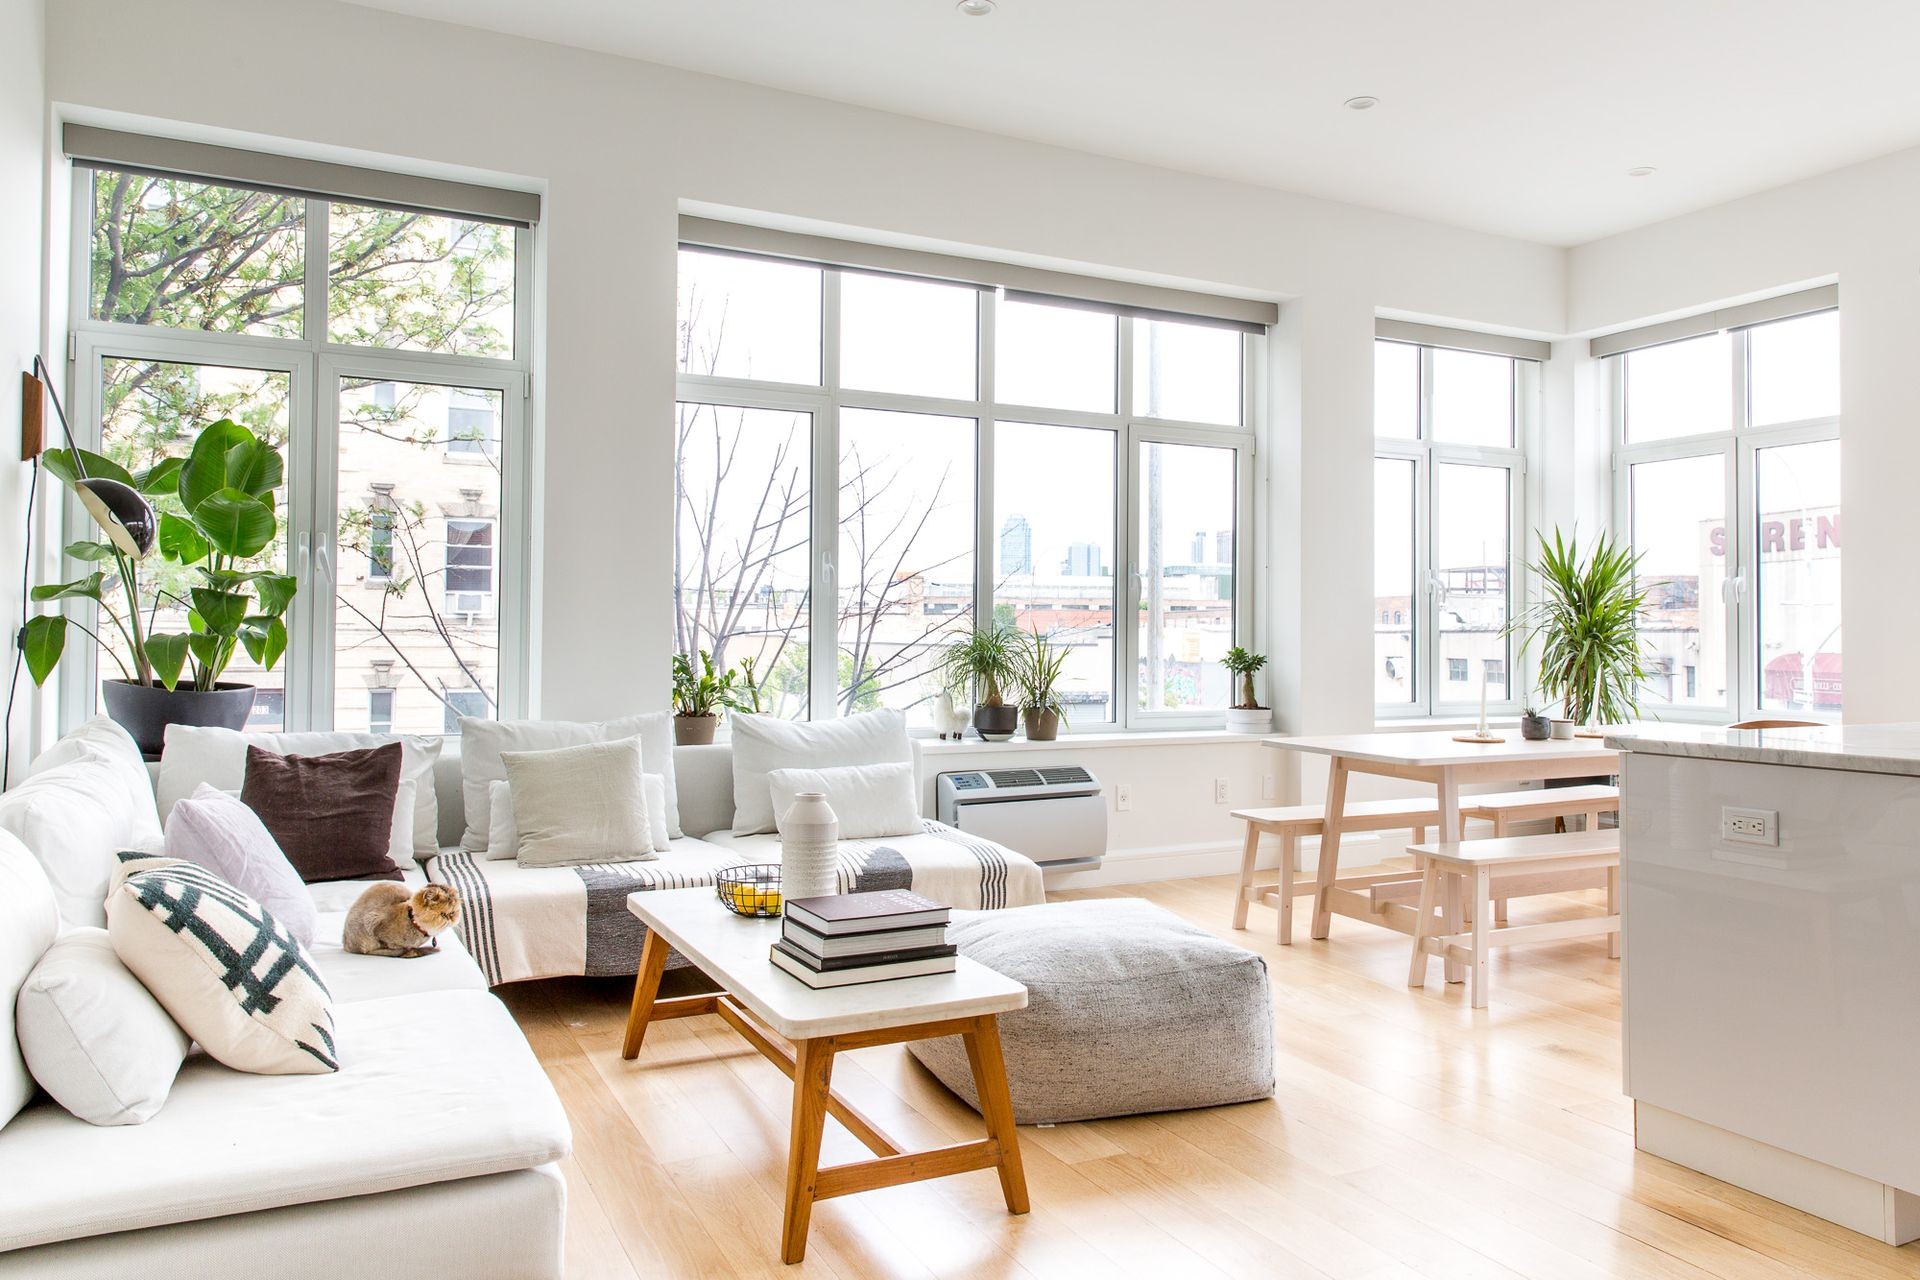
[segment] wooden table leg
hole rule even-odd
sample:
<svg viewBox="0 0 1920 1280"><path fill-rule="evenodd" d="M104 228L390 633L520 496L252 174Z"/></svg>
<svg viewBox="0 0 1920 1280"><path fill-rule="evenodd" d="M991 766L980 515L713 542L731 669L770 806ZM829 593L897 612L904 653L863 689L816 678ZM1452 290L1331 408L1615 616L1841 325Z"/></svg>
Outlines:
<svg viewBox="0 0 1920 1280"><path fill-rule="evenodd" d="M1415 988L1424 987L1428 958L1425 948L1425 940L1434 930L1434 914L1439 896L1440 863L1428 860L1422 872L1421 887L1413 935L1413 949L1407 986Z"/></svg>
<svg viewBox="0 0 1920 1280"><path fill-rule="evenodd" d="M1440 840L1444 842L1458 842L1460 838L1459 791L1458 781L1452 769L1442 769L1437 784L1439 816L1438 828ZM1447 879L1451 887L1446 901L1455 909L1449 921L1449 933L1458 932L1462 917L1458 911L1460 897L1459 878L1450 875ZM1461 982L1465 976L1463 967L1459 961L1447 956L1442 962L1446 981L1450 983Z"/></svg>
<svg viewBox="0 0 1920 1280"><path fill-rule="evenodd" d="M1246 927L1251 889L1254 877L1260 838L1260 829L1256 823L1248 821L1244 842L1239 882L1232 922L1233 929L1240 930Z"/></svg>
<svg viewBox="0 0 1920 1280"><path fill-rule="evenodd" d="M962 1034L989 1136L998 1141L1000 1149L998 1172L1007 1209L1012 1214L1027 1214L1030 1205L996 1017L989 1014L976 1020L975 1030Z"/></svg>
<svg viewBox="0 0 1920 1280"><path fill-rule="evenodd" d="M1296 871L1295 866L1298 854L1298 837L1290 830L1282 839L1278 887L1279 895L1277 929L1277 942L1283 946L1291 946L1292 934Z"/></svg>
<svg viewBox="0 0 1920 1280"><path fill-rule="evenodd" d="M1488 933L1491 926L1490 895L1490 872L1486 866L1477 866L1474 872L1472 883L1473 905L1472 942L1471 1004L1472 1008L1485 1008L1488 1004Z"/></svg>
<svg viewBox="0 0 1920 1280"><path fill-rule="evenodd" d="M637 973L634 993L622 1047L622 1059L635 1060L641 1047L659 988L670 948L657 931L648 929Z"/></svg>
<svg viewBox="0 0 1920 1280"><path fill-rule="evenodd" d="M1338 873L1338 856L1348 776L1347 765L1342 757L1334 756L1330 758L1327 793L1323 811L1323 821L1316 881L1315 907L1311 935L1315 939L1326 939L1330 932L1331 906L1330 893Z"/></svg>
<svg viewBox="0 0 1920 1280"><path fill-rule="evenodd" d="M804 1259L817 1182L824 1123L827 1114L834 1049L831 1038L795 1041L792 1112L782 1235L782 1260L792 1265Z"/></svg>

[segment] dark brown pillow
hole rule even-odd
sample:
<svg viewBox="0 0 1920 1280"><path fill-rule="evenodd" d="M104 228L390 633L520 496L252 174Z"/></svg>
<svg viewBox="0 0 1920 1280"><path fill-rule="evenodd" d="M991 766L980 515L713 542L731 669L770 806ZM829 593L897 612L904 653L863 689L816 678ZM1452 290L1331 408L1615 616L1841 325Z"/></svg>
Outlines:
<svg viewBox="0 0 1920 1280"><path fill-rule="evenodd" d="M257 814L305 883L365 879L402 880L403 874L389 856L395 799L402 767L402 745L398 743L319 756L283 756L249 744L240 799Z"/></svg>

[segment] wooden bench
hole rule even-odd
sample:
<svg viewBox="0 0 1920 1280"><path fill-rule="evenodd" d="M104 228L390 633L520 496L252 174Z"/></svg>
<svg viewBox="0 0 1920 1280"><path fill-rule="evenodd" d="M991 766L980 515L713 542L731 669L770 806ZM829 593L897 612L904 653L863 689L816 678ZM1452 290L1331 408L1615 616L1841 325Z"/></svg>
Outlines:
<svg viewBox="0 0 1920 1280"><path fill-rule="evenodd" d="M1602 813L1619 813L1619 790L1615 785L1591 784L1571 787L1539 789L1462 797L1462 816L1492 823L1494 838L1508 837L1514 823L1583 817L1586 831L1598 830ZM1601 872L1583 872L1513 878L1494 885L1494 921L1501 926L1507 924L1509 898L1579 891L1604 887Z"/></svg>
<svg viewBox="0 0 1920 1280"><path fill-rule="evenodd" d="M1485 1008L1488 1002L1488 952L1491 947L1554 942L1606 934L1609 958L1619 957L1619 831L1610 829L1448 843L1414 844L1407 851L1425 865L1414 923L1409 986L1423 987L1429 955L1466 963L1470 974L1472 1007ZM1496 924L1489 906L1497 879L1519 875L1545 876L1598 870L1604 872L1607 891L1607 915L1510 927ZM1470 917L1471 925L1463 932L1463 921Z"/></svg>
<svg viewBox="0 0 1920 1280"><path fill-rule="evenodd" d="M1279 944L1291 945L1293 898L1315 894L1314 878L1297 879L1295 869L1299 838L1323 833L1323 808L1316 804L1234 810L1231 816L1247 823L1232 927L1244 930L1250 903L1277 908ZM1343 832L1412 829L1414 842L1424 841L1426 830L1439 822L1436 798L1413 798L1355 802L1346 806L1341 827ZM1261 836L1271 834L1281 839L1281 853L1276 880L1255 882L1255 865ZM1380 881L1409 879L1408 872L1395 872Z"/></svg>

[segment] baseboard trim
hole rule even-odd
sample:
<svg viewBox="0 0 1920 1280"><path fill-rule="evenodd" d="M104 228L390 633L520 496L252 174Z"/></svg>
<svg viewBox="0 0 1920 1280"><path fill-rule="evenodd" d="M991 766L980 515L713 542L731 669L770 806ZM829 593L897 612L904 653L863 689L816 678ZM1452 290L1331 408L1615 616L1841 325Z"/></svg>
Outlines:
<svg viewBox="0 0 1920 1280"><path fill-rule="evenodd" d="M1639 1149L1897 1247L1920 1238L1920 1197L1901 1190L1636 1099L1635 1104L1635 1145Z"/></svg>

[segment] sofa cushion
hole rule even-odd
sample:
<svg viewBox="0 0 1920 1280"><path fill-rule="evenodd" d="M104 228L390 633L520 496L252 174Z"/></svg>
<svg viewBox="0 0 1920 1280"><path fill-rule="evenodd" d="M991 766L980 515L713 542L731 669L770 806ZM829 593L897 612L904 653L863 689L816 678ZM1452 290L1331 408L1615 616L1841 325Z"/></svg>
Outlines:
<svg viewBox="0 0 1920 1280"><path fill-rule="evenodd" d="M599 722L528 720L492 720L461 718L462 789L466 823L460 847L474 853L487 850L491 807L491 783L508 778L501 755L509 751L532 752L640 737L644 771L661 774L666 782L669 838L682 836L674 776L673 732L669 715L659 711Z"/></svg>
<svg viewBox="0 0 1920 1280"><path fill-rule="evenodd" d="M16 997L43 954L52 946L61 926L55 895L40 864L15 837L0 830L0 1128L4 1128L32 1095L35 1085L22 1056L15 1033Z"/></svg>
<svg viewBox="0 0 1920 1280"><path fill-rule="evenodd" d="M404 749L398 742L314 756L283 755L249 744L241 800L256 813L305 882L403 878L401 869L389 855L392 822L404 764Z"/></svg>
<svg viewBox="0 0 1920 1280"><path fill-rule="evenodd" d="M363 955L346 951L341 947L346 911L321 913L316 923L316 941L310 949L311 958L333 996L336 1012L342 1004L424 992L464 990L486 991L487 981L453 929L438 935L436 953L407 959Z"/></svg>
<svg viewBox="0 0 1920 1280"><path fill-rule="evenodd" d="M341 1036L356 1048L339 1073L301 1077L244 1075L197 1054L182 1069L166 1107L145 1125L114 1129L90 1127L51 1105L35 1105L15 1120L0 1145L0 1251L111 1231L123 1231L536 1167L569 1154L570 1135L564 1110L524 1037L496 998L481 992L452 991L390 997L341 1006Z"/></svg>
<svg viewBox="0 0 1920 1280"><path fill-rule="evenodd" d="M532 866L566 866L654 859L640 740L636 737L545 751L504 751L502 761L507 773L519 862Z"/></svg>
<svg viewBox="0 0 1920 1280"><path fill-rule="evenodd" d="M443 747L439 737L381 735L349 732L243 733L228 729L169 725L155 788L160 816L163 821L175 802L190 795L202 781L224 790L238 791L243 785L248 744L282 755L313 756L377 747L398 741L403 747L402 780L413 780L416 786L395 791L393 848L410 847L416 864L438 852L438 802L433 782L435 767Z"/></svg>
<svg viewBox="0 0 1920 1280"><path fill-rule="evenodd" d="M20 1048L37 1083L75 1117L96 1125L142 1124L160 1110L189 1048L189 1038L115 954L106 930L82 927L66 931L42 957L18 995L16 1003Z"/></svg>
<svg viewBox="0 0 1920 1280"><path fill-rule="evenodd" d="M734 815L732 830L741 835L776 831L777 826L769 774L781 768L810 769L903 762L912 764L913 756L903 711L876 711L837 719L809 722L789 722L771 716L738 714L731 717L733 743Z"/></svg>
<svg viewBox="0 0 1920 1280"><path fill-rule="evenodd" d="M841 766L821 769L795 768L775 769L768 775L777 824L783 822L796 797L813 791L824 795L836 818L839 838L860 839L919 834L922 826L914 765L910 762L891 762L882 764Z"/></svg>
<svg viewBox="0 0 1920 1280"><path fill-rule="evenodd" d="M144 765L119 727L101 719L91 722L50 749L26 779L0 796L0 828L18 837L45 869L63 920L72 925L102 927L105 923L104 903L120 850L158 851L164 843Z"/></svg>
<svg viewBox="0 0 1920 1280"><path fill-rule="evenodd" d="M337 1072L339 1061L330 994L306 950L259 904L201 866L156 857L127 863L107 904L108 930L116 953L187 1033L215 1058L238 1071L280 1074Z"/></svg>
<svg viewBox="0 0 1920 1280"><path fill-rule="evenodd" d="M166 855L205 867L261 904L303 944L311 945L314 939L315 907L300 876L254 810L240 800L205 783L190 797L175 804L165 824Z"/></svg>

